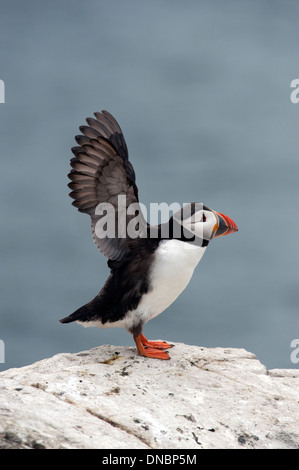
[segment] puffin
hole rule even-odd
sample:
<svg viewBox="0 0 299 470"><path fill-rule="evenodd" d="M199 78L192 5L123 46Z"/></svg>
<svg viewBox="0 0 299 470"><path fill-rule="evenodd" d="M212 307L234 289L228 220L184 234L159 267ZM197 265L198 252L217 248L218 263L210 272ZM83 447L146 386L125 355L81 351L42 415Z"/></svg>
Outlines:
<svg viewBox="0 0 299 470"><path fill-rule="evenodd" d="M186 288L196 267L203 256L211 240L238 231L238 227L232 219L221 213L211 209L202 203L194 202L183 205L169 217L169 221L151 226L144 217L136 183L135 171L129 159L128 148L122 131L116 119L107 111L103 110L86 119L87 124L79 127L81 134L74 137L78 145L71 149L74 156L70 162L71 170L68 175L70 192L72 203L79 211L89 215L91 219L91 229L95 245L107 259L110 274L100 292L89 302L59 321L64 324L75 321L85 327L96 326L101 328L122 327L132 334L139 356L164 360L170 359L168 351L173 345L165 341L150 341L143 334L144 325L169 307Z"/></svg>

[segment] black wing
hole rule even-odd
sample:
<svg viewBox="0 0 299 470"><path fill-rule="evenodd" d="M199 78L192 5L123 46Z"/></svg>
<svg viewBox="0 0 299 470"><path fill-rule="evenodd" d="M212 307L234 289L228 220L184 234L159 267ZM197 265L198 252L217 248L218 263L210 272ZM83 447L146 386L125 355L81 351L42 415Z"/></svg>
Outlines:
<svg viewBox="0 0 299 470"><path fill-rule="evenodd" d="M91 218L92 232L95 243L101 252L111 260L119 261L125 258L130 252L132 246L136 246L136 240L145 237L147 225L140 209L134 169L128 159L128 149L121 128L111 114L105 111L93 113L96 118L86 118L88 126L81 126L80 129L83 135L76 136L76 140L79 146L71 148L75 156L71 161L72 169L68 176L71 181L68 186L73 191L69 194L74 200L72 204L81 212L89 214ZM135 228L135 239L131 239L127 234L128 223L138 215L138 223ZM111 204L114 209L113 220L109 219L108 212L103 209L106 203ZM127 207L134 203L136 211L130 215L127 214ZM114 234L107 234L107 224L114 225Z"/></svg>

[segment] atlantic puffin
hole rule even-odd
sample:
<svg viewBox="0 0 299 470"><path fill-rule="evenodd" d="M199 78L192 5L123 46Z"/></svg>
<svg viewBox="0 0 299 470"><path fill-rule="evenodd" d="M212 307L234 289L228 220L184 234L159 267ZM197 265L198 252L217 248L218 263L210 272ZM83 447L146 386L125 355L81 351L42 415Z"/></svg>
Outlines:
<svg viewBox="0 0 299 470"><path fill-rule="evenodd" d="M75 137L78 146L72 148L71 170L69 174L72 203L79 211L90 215L94 242L102 254L107 257L110 274L106 282L94 299L59 321L64 324L75 321L84 326L113 327L124 327L133 335L138 354L147 357L168 360L170 357L167 351L172 345L163 341L148 341L143 334L144 325L171 305L187 286L197 265L201 259L212 239L238 231L237 226L233 220L201 203L190 203L181 208L170 217L168 222L154 226L147 223L139 207L139 199L134 170L129 158L126 142L122 131L117 121L108 111L103 110L86 119L88 125L80 126L81 135ZM109 219L103 207L111 207L115 231L111 237L107 231ZM132 237L126 229L132 222L135 227ZM136 212L139 218L136 223ZM128 210L133 206L134 210Z"/></svg>

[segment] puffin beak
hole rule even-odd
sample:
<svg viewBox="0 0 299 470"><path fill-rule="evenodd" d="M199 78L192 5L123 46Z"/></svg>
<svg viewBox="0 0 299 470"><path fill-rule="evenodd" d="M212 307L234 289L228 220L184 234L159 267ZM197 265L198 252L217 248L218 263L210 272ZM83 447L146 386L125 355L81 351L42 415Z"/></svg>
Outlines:
<svg viewBox="0 0 299 470"><path fill-rule="evenodd" d="M227 216L223 214L216 212L214 212L218 220L218 226L216 223L213 231L214 233L214 237L218 237L226 235L238 231L238 228L234 221Z"/></svg>

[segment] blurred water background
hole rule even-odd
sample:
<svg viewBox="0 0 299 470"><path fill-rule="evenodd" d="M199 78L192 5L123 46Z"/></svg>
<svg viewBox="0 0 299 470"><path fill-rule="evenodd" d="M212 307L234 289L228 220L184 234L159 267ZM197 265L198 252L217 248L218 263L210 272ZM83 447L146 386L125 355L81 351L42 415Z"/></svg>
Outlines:
<svg viewBox="0 0 299 470"><path fill-rule="evenodd" d="M141 201L149 206L150 202L180 202L199 201L231 217L239 227L239 233L212 242L186 290L170 308L145 327L145 336L209 347L241 347L253 352L269 368L293 368L299 366L290 360L292 339L299 338L298 235L299 106L290 101L290 82L299 76L298 2L294 0L210 1L196 0L130 0L42 1L0 0L0 77L5 83L5 104L0 104L1 282L0 338L5 342L5 362L0 369L25 365L60 352L75 352L103 344L134 345L131 336L122 329L84 329L76 324L62 325L57 321L93 298L102 286L109 272L105 259L93 245L89 217L76 211L68 195L67 176L74 138L86 117L104 108L115 115L123 129L137 177Z"/></svg>

